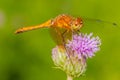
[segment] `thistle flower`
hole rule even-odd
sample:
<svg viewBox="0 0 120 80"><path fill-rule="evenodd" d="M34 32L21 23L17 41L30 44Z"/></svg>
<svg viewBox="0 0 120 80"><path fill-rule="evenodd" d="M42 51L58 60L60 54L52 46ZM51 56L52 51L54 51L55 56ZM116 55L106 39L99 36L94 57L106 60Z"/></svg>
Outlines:
<svg viewBox="0 0 120 80"><path fill-rule="evenodd" d="M78 77L84 73L86 69L86 59L88 58L92 58L95 54L96 52L100 50L100 48L101 42L99 37L98 36L96 37L92 37L93 35L91 32L88 36L88 34L79 33L81 34L77 34L73 35L72 40L68 40L68 43L65 44L65 47L55 46L57 47L53 48L52 53L52 57L53 61L57 68L58 68L66 72L67 75L72 77L75 78L73 77Z"/></svg>
<svg viewBox="0 0 120 80"><path fill-rule="evenodd" d="M101 42L98 36L96 37L92 37L93 33L88 34L90 35L84 34L81 33L81 34L78 35L78 34L73 35L73 39L71 41L69 40L67 45L66 43L66 47L68 47L70 49L72 49L72 51L75 51L73 52L77 54L79 59L82 58L83 55L86 59L87 58L89 57L90 58L94 56L94 52L95 53L100 50L100 47L99 47L101 44Z"/></svg>

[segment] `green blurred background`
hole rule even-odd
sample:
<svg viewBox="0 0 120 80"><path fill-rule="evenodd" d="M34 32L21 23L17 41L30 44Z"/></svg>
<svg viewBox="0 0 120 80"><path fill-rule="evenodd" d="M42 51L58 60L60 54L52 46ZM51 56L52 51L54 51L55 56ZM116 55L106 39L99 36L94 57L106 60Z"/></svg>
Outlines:
<svg viewBox="0 0 120 80"><path fill-rule="evenodd" d="M43 22L60 14L66 13L76 17L79 16L87 17L93 19L101 19L106 21L115 22L119 25L120 23L120 0L0 0L0 80L66 80L66 74L63 72L59 70L53 69L54 65L51 58L51 52L52 48L56 45L51 38L49 34L49 30L47 29L41 29L28 32L19 35L15 35L14 32L17 29L24 26L29 26L39 24ZM88 62L87 70L84 76L79 77L81 78L77 78L74 80L120 80L120 33L119 28L115 29L115 27L110 26L112 27L104 27L99 29L99 27L97 27L93 30L98 32L99 33L103 33L99 36L101 36L102 42L101 51L98 52L94 58L90 59L88 59L87 64ZM91 31L90 26L88 30L87 27L85 31Z"/></svg>

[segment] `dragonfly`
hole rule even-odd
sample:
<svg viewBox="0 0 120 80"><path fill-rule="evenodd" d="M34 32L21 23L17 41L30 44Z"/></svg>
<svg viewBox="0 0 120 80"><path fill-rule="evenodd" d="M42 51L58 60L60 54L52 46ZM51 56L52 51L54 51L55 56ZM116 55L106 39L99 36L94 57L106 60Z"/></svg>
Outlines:
<svg viewBox="0 0 120 80"><path fill-rule="evenodd" d="M52 19L49 20L39 25L35 26L24 27L17 30L14 32L17 34L32 30L43 28L50 28L50 32L53 38L54 41L55 39L55 41L58 45L62 45L65 44L66 40L67 41L68 38L69 40L73 33L79 32L77 31L80 30L81 27L82 29L83 23L83 22L81 18L75 18L71 16L63 14L62 15L58 15L56 18Z"/></svg>
<svg viewBox="0 0 120 80"><path fill-rule="evenodd" d="M65 48L65 45L69 39L71 39L73 34L78 34L85 25L86 21L90 21L94 23L91 24L98 23L98 25L102 23L112 24L114 26L118 25L116 23L112 23L110 22L104 21L97 19L85 19L81 17L73 17L69 15L63 14L62 15L58 15L58 16L43 23L39 25L33 26L24 27L19 29L14 32L17 34L22 33L27 31L36 30L34 29L48 28L50 29L50 33L53 39L57 44L57 45L61 46ZM87 26L89 26L88 24ZM89 28L91 28L90 26Z"/></svg>

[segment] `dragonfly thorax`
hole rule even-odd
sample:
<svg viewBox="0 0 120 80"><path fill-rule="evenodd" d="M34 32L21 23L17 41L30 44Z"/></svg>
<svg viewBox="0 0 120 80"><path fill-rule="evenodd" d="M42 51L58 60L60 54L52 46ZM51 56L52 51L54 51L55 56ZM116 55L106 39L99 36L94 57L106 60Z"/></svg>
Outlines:
<svg viewBox="0 0 120 80"><path fill-rule="evenodd" d="M55 26L62 28L64 28L72 30L78 30L82 27L83 23L82 19L80 18L75 18L68 15L62 14L64 15L60 15L55 18L52 22L52 26L53 26L57 27Z"/></svg>

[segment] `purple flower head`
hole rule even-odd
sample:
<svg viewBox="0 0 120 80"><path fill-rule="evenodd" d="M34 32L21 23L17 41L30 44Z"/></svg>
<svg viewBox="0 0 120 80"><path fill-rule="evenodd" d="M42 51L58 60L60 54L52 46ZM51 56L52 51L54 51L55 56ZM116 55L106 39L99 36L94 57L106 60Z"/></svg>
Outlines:
<svg viewBox="0 0 120 80"><path fill-rule="evenodd" d="M68 45L67 43L66 46L67 48L72 50L74 53L75 54L77 54L79 59L81 59L83 57L88 58L89 57L90 58L94 56L94 53L100 50L101 41L99 37L98 36L96 37L92 37L93 35L91 32L88 36L88 34L79 33L81 34L77 34L73 35L73 39L68 41Z"/></svg>

